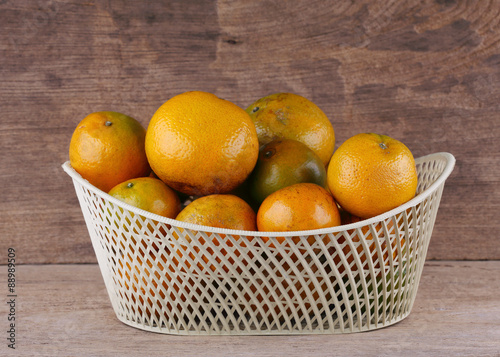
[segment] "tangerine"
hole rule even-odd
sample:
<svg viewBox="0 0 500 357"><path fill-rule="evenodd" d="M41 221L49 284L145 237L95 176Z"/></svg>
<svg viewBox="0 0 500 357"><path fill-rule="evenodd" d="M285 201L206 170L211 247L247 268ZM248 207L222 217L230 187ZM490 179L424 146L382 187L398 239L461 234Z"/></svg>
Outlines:
<svg viewBox="0 0 500 357"><path fill-rule="evenodd" d="M126 203L149 212L166 217L174 219L181 210L181 203L179 198L175 192L160 180L152 177L143 177L129 180L128 180L117 185L109 191L110 195Z"/></svg>
<svg viewBox="0 0 500 357"><path fill-rule="evenodd" d="M334 153L328 167L327 174L328 185L335 199L342 208L354 215L363 218L368 218L376 216L399 206L405 203L415 196L417 185L417 175L415 163L412 153L403 143L387 136L370 133L363 133L354 136L345 141Z"/></svg>
<svg viewBox="0 0 500 357"><path fill-rule="evenodd" d="M317 154L326 167L333 153L335 146L335 135L333 127L325 113L315 104L309 100L299 95L291 93L275 93L259 99L249 106L246 110L252 119L256 128L260 145L264 145L278 138L284 138L297 140L305 144Z"/></svg>
<svg viewBox="0 0 500 357"><path fill-rule="evenodd" d="M249 116L245 111L234 104L209 93L198 91L193 91L177 95L166 102L155 112L148 126L145 143L147 156L155 174L169 186L176 190L190 195L201 196L212 194L226 193L234 189L244 181L253 169L257 160L259 147L256 130Z"/></svg>
<svg viewBox="0 0 500 357"><path fill-rule="evenodd" d="M131 179L117 185L109 191L110 195L124 202L133 206L155 214L169 218L175 218L181 209L181 203L177 194L160 180L150 177L143 177L141 178ZM140 255L144 257L148 241L156 251L158 246L152 237L161 239L166 236L169 225L164 226L155 222L148 222L144 216L135 216L134 212L129 212L130 216L124 214L124 210L119 207L116 213L117 220L123 223L120 244L124 246L128 245L131 250L138 250Z"/></svg>
<svg viewBox="0 0 500 357"><path fill-rule="evenodd" d="M281 232L309 230L337 226L341 223L339 211L336 203L327 190L313 183L298 183L281 189L268 196L261 205L257 214L257 226L260 231L277 231ZM287 297L296 301L300 294L300 300L304 301L304 308L309 309L313 304L321 309L320 295L324 295L329 298L328 286L324 278L316 275L317 268L315 264L310 264L311 258L303 248L298 248L298 254L288 251L291 245L300 244L300 237L293 237L290 241L283 237L275 237L276 241L284 248L286 257L277 251L274 255L278 262L287 273L286 279L282 279L279 283L269 282L279 300L270 297L270 289L263 285L264 291L272 305L265 304L264 311L269 311L274 305L274 311L278 314L284 311L288 314L292 313L285 301ZM249 302L257 300L262 304L265 299L257 290L257 286L251 285L251 293L245 294L245 299ZM292 303L297 312L298 316L303 316L302 306L296 303ZM307 242L310 246L315 243L316 237L312 235L307 237ZM301 279L296 276L295 270L291 269L290 260L299 272ZM326 234L322 239L326 246L329 242L329 238ZM314 280L319 284L319 290L315 288ZM261 237L266 243L270 237ZM314 254L321 254L315 247ZM275 248L271 242L270 248ZM251 305L254 310L256 305ZM279 284L283 288L278 288ZM283 289L288 292L283 293ZM280 273L276 274L281 277Z"/></svg>
<svg viewBox="0 0 500 357"><path fill-rule="evenodd" d="M82 177L101 190L107 192L116 185L126 180L149 175L151 169L148 163L144 147L146 130L138 121L131 117L117 112L104 111L89 114L79 123L72 136L69 149L69 156L71 165Z"/></svg>
<svg viewBox="0 0 500 357"><path fill-rule="evenodd" d="M180 212L176 218L177 220L194 224L203 225L213 227L241 230L256 231L255 217L255 213L251 207L242 199L234 195L226 194L215 194L213 195L199 197L189 204Z"/></svg>
<svg viewBox="0 0 500 357"><path fill-rule="evenodd" d="M249 179L250 190L252 198L260 203L268 196L272 193L280 189L297 183L306 182L314 183L326 188L327 184L326 177L326 170L321 160L314 151L310 149L304 144L298 141L289 139L277 139L261 147L258 160L256 166Z"/></svg>
<svg viewBox="0 0 500 357"><path fill-rule="evenodd" d="M298 183L281 189L273 193L266 198L261 205L257 214L257 226L259 231L276 232L310 230L331 227L340 225L341 221L339 211L336 203L327 190L313 183Z"/></svg>
<svg viewBox="0 0 500 357"><path fill-rule="evenodd" d="M176 219L183 222L214 227L239 230L256 231L256 215L252 208L242 199L234 195L228 194L213 194L215 195L204 196L196 199L185 207L179 214ZM213 264L209 265L213 272L217 271L220 266L228 273L229 267L222 262L222 257L229 255L225 247L233 251L233 254L239 257L240 253L237 248L233 248L233 241L223 234L207 233L215 246L219 247L216 252L211 246L205 247L208 255L202 253L202 258L208 265L210 256L217 262L217 266ZM206 245L205 239L201 238L197 242L202 246ZM230 256L227 259L232 266L235 263L234 258ZM237 244L242 247L246 246L246 242L242 241ZM232 235L237 241L241 238L237 235ZM194 260L194 254L190 253L189 256ZM202 265L198 263L199 269L204 269ZM199 252L200 248L194 247L195 251ZM177 254L182 256L182 252L178 251Z"/></svg>

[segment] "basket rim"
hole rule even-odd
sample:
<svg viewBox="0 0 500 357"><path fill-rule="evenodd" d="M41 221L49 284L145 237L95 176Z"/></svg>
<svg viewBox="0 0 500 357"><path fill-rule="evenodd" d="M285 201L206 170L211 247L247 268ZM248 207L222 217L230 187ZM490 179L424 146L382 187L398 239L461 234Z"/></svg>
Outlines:
<svg viewBox="0 0 500 357"><path fill-rule="evenodd" d="M291 237L329 234L357 228L382 221L388 218L420 203L438 189L438 187L444 183L453 170L456 160L452 154L447 152L439 152L415 158L415 163L420 164L427 161L440 158L446 160L446 165L439 177L425 190L404 204L374 217L350 224L311 230L280 232L250 231L204 226L180 221L155 214L141 209L123 202L94 186L80 175L71 165L69 160L62 164L62 168L72 179L100 197L107 200L120 207L147 218L176 227L186 229L197 231L221 234L226 234L251 237Z"/></svg>

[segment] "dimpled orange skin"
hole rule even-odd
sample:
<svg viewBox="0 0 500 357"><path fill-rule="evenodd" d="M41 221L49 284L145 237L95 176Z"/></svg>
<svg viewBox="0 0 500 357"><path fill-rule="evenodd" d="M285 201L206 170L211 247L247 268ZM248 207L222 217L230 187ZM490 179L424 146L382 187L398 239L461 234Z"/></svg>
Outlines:
<svg viewBox="0 0 500 357"><path fill-rule="evenodd" d="M302 96L291 93L277 93L262 98L250 105L246 110L251 117L256 127L260 145L264 145L278 138L293 139L302 142L315 152L320 158L326 167L333 153L335 146L335 134L332 124L322 110L316 105Z"/></svg>
<svg viewBox="0 0 500 357"><path fill-rule="evenodd" d="M418 182L414 158L409 149L401 142L384 135L369 133L362 133L354 136L345 141L335 152L330 162L327 173L328 185L335 199L343 209L356 216L363 218L368 218L376 216L397 207L413 198L416 192Z"/></svg>
<svg viewBox="0 0 500 357"><path fill-rule="evenodd" d="M333 198L324 188L312 183L301 183L288 186L273 193L266 198L261 205L257 214L257 226L259 231L276 232L297 231L317 229L337 226L341 224L340 215L337 206ZM284 237L279 239L283 241Z"/></svg>
<svg viewBox="0 0 500 357"><path fill-rule="evenodd" d="M156 111L149 124L146 136L146 151L148 159L155 174L170 187L186 194L200 196L219 193L227 193L242 183L250 173L256 164L259 146L255 127L245 111L232 103L205 92L194 91L177 95L166 102Z"/></svg>
<svg viewBox="0 0 500 357"><path fill-rule="evenodd" d="M144 143L146 131L138 121L124 114L109 112L97 112L90 114L79 123L72 136L69 151L70 162L73 168L85 179L98 188L106 192L116 185L126 180L149 175L150 169L145 152Z"/></svg>
<svg viewBox="0 0 500 357"><path fill-rule="evenodd" d="M181 210L181 203L179 198L176 193L159 179L148 177L143 177L129 180L117 185L109 191L110 195L124 202L133 206L155 214L174 219Z"/></svg>

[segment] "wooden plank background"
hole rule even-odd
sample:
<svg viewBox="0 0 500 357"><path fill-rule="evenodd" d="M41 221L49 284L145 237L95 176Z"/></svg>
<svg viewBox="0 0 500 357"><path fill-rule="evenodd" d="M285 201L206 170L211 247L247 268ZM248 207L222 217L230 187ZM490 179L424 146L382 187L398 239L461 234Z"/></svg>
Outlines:
<svg viewBox="0 0 500 357"><path fill-rule="evenodd" d="M154 111L170 97L188 90L207 90L244 107L260 97L275 92L288 91L303 95L321 107L333 123L338 143L359 132L376 132L402 140L418 156L440 151L451 152L457 159L456 169L447 182L428 254L429 259L500 259L499 231L500 121L500 2L447 0L425 1L322 1L316 0L282 1L85 1L2 0L0 4L0 76L1 139L0 252L12 245L21 263L83 263L96 261L71 181L59 166L67 160L70 137L78 122L89 113L101 110L114 110L133 116L146 126Z"/></svg>

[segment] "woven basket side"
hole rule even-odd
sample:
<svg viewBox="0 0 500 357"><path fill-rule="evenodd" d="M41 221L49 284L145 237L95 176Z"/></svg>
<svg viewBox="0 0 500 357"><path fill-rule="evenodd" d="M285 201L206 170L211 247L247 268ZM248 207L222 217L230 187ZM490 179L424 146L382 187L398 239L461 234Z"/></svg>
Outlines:
<svg viewBox="0 0 500 357"><path fill-rule="evenodd" d="M454 162L445 152L416 160L419 178L418 195L412 202L377 218L340 228L279 235L240 231L229 235L227 230L201 229L152 215L123 204L89 185L66 166L65 170L71 175L109 296L117 317L126 324L149 331L174 334L239 334L304 334L360 332L390 325L403 319L409 314L414 302L446 177L451 171Z"/></svg>

